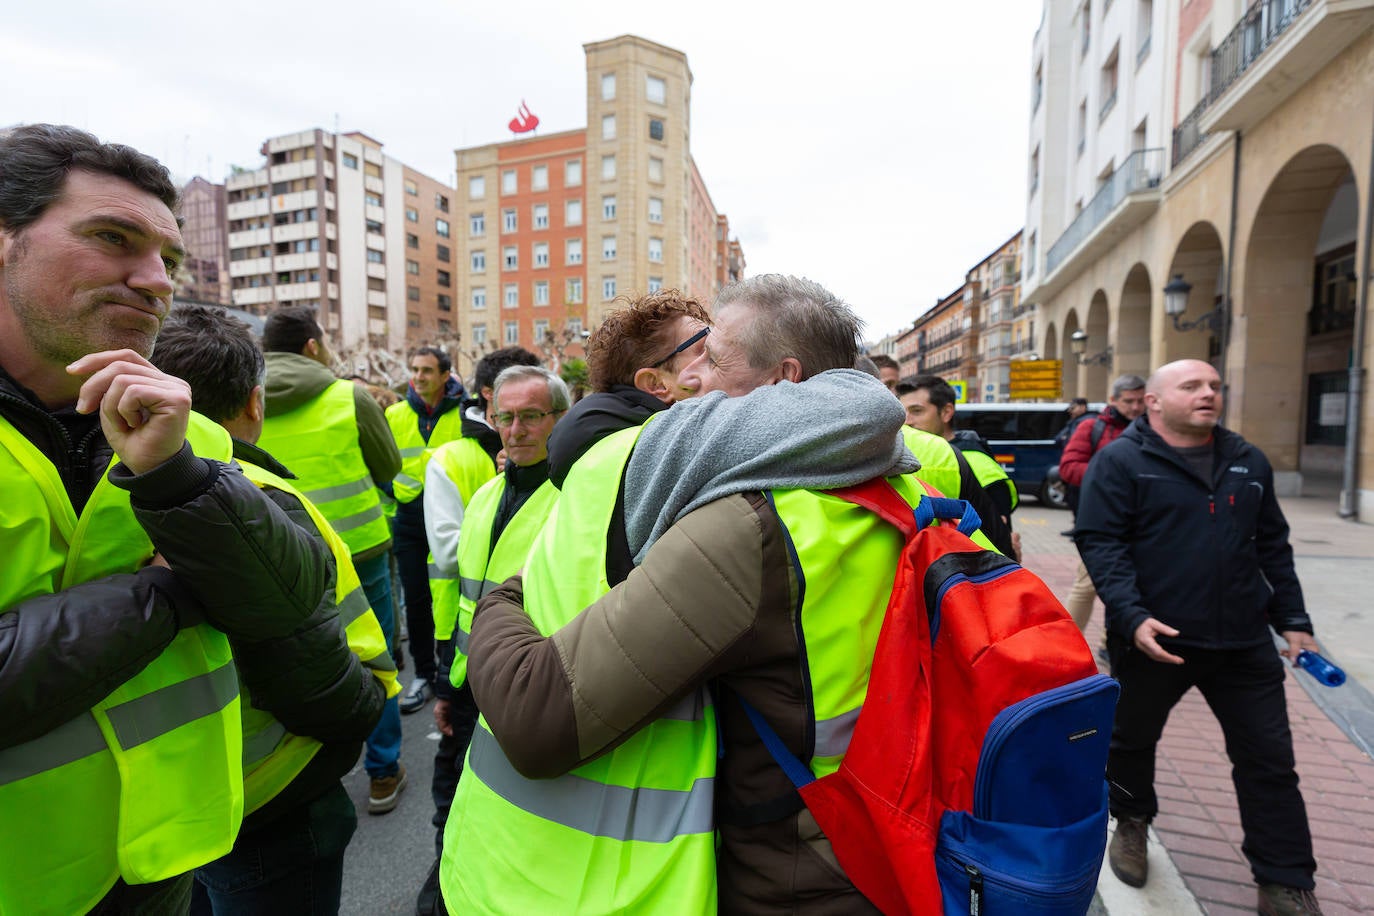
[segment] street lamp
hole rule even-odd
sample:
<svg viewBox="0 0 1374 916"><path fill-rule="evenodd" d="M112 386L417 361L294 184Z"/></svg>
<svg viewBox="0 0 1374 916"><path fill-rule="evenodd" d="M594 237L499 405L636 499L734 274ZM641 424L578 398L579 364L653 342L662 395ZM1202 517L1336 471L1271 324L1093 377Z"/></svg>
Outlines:
<svg viewBox="0 0 1374 916"><path fill-rule="evenodd" d="M1089 335L1081 327L1070 336L1070 348L1080 365L1088 365L1111 366L1114 350L1110 345L1104 350L1090 356L1085 356Z"/></svg>
<svg viewBox="0 0 1374 916"><path fill-rule="evenodd" d="M1188 298L1192 285L1184 280L1182 274L1175 274L1163 290L1165 298L1165 309L1177 331L1204 330L1208 331L1214 336L1220 336L1224 327L1225 315L1225 305L1219 302L1214 308L1193 320L1187 321L1182 320L1182 315L1186 311Z"/></svg>

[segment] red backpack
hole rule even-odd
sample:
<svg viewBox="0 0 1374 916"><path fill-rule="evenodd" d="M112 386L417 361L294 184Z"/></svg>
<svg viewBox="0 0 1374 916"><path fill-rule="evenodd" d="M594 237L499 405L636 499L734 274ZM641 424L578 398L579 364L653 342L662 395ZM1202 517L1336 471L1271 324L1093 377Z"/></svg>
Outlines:
<svg viewBox="0 0 1374 916"><path fill-rule="evenodd" d="M856 887L885 913L953 913L1082 914L1091 903L1106 841L1105 761L1118 685L1098 672L1092 653L1070 617L1042 580L1017 564L968 540L980 521L970 506L959 500L925 497L914 510L883 480L828 492L869 509L900 529L907 538L875 652L867 695L840 769L817 780L748 704L745 711L829 839L839 862ZM958 527L931 524L936 518L959 520Z"/></svg>

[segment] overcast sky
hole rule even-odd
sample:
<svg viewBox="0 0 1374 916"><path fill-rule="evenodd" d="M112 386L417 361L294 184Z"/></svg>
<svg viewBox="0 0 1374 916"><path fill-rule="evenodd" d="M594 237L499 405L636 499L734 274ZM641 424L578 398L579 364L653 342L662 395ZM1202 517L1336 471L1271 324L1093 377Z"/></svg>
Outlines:
<svg viewBox="0 0 1374 916"><path fill-rule="evenodd" d="M182 179L197 174L222 182L230 164L258 167L263 139L307 128L361 130L383 142L386 153L444 181L452 181L454 149L510 139L508 123L523 98L549 133L585 126L585 43L632 33L685 52L693 75L691 149L718 211L726 213L745 251L748 273L779 272L807 275L852 303L867 321L870 340L903 327L962 282L964 272L1023 225L1025 211L1030 48L1042 9L1039 0L951 0L941 3L844 2L786 4L745 0L546 2L459 3L448 0L157 2L119 4L50 0L38 3L5 3L0 34L0 123L53 121L73 124L156 155Z"/></svg>

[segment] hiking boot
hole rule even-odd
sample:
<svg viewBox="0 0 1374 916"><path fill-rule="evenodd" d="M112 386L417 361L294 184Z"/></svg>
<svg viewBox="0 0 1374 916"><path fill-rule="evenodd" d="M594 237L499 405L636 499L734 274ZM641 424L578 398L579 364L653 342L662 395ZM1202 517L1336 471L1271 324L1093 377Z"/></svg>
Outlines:
<svg viewBox="0 0 1374 916"><path fill-rule="evenodd" d="M1321 916L1321 910L1314 891L1275 884L1262 884L1258 890L1258 911L1261 916Z"/></svg>
<svg viewBox="0 0 1374 916"><path fill-rule="evenodd" d="M1145 817L1118 817L1116 829L1108 850L1109 864L1114 875L1125 884L1138 888L1145 886L1148 875L1147 847L1149 822Z"/></svg>
<svg viewBox="0 0 1374 916"><path fill-rule="evenodd" d="M398 770L394 776L372 777L368 805L368 813L372 815L386 814L396 808L401 793L407 785L407 774L403 764L398 764Z"/></svg>

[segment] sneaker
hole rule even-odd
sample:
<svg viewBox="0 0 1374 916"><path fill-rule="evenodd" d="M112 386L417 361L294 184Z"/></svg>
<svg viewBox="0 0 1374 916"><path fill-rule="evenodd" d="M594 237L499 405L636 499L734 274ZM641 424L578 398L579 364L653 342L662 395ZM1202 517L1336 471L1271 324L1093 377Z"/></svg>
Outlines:
<svg viewBox="0 0 1374 916"><path fill-rule="evenodd" d="M430 684L426 679L416 677L409 687L401 696L399 700L399 711L404 714L410 714L418 711L424 707L427 702L433 695L433 690Z"/></svg>
<svg viewBox="0 0 1374 916"><path fill-rule="evenodd" d="M378 815L390 812L397 806L400 795L407 785L407 774L403 764L398 764L398 771L394 776L378 777L372 777L368 806L368 813L372 815Z"/></svg>
<svg viewBox="0 0 1374 916"><path fill-rule="evenodd" d="M1321 916L1321 909L1313 891L1275 884L1262 884L1258 890L1258 911L1261 916Z"/></svg>
<svg viewBox="0 0 1374 916"><path fill-rule="evenodd" d="M1148 874L1147 841L1149 821L1144 817L1117 817L1116 829L1108 849L1109 864L1114 875L1125 884L1138 888L1145 886Z"/></svg>

